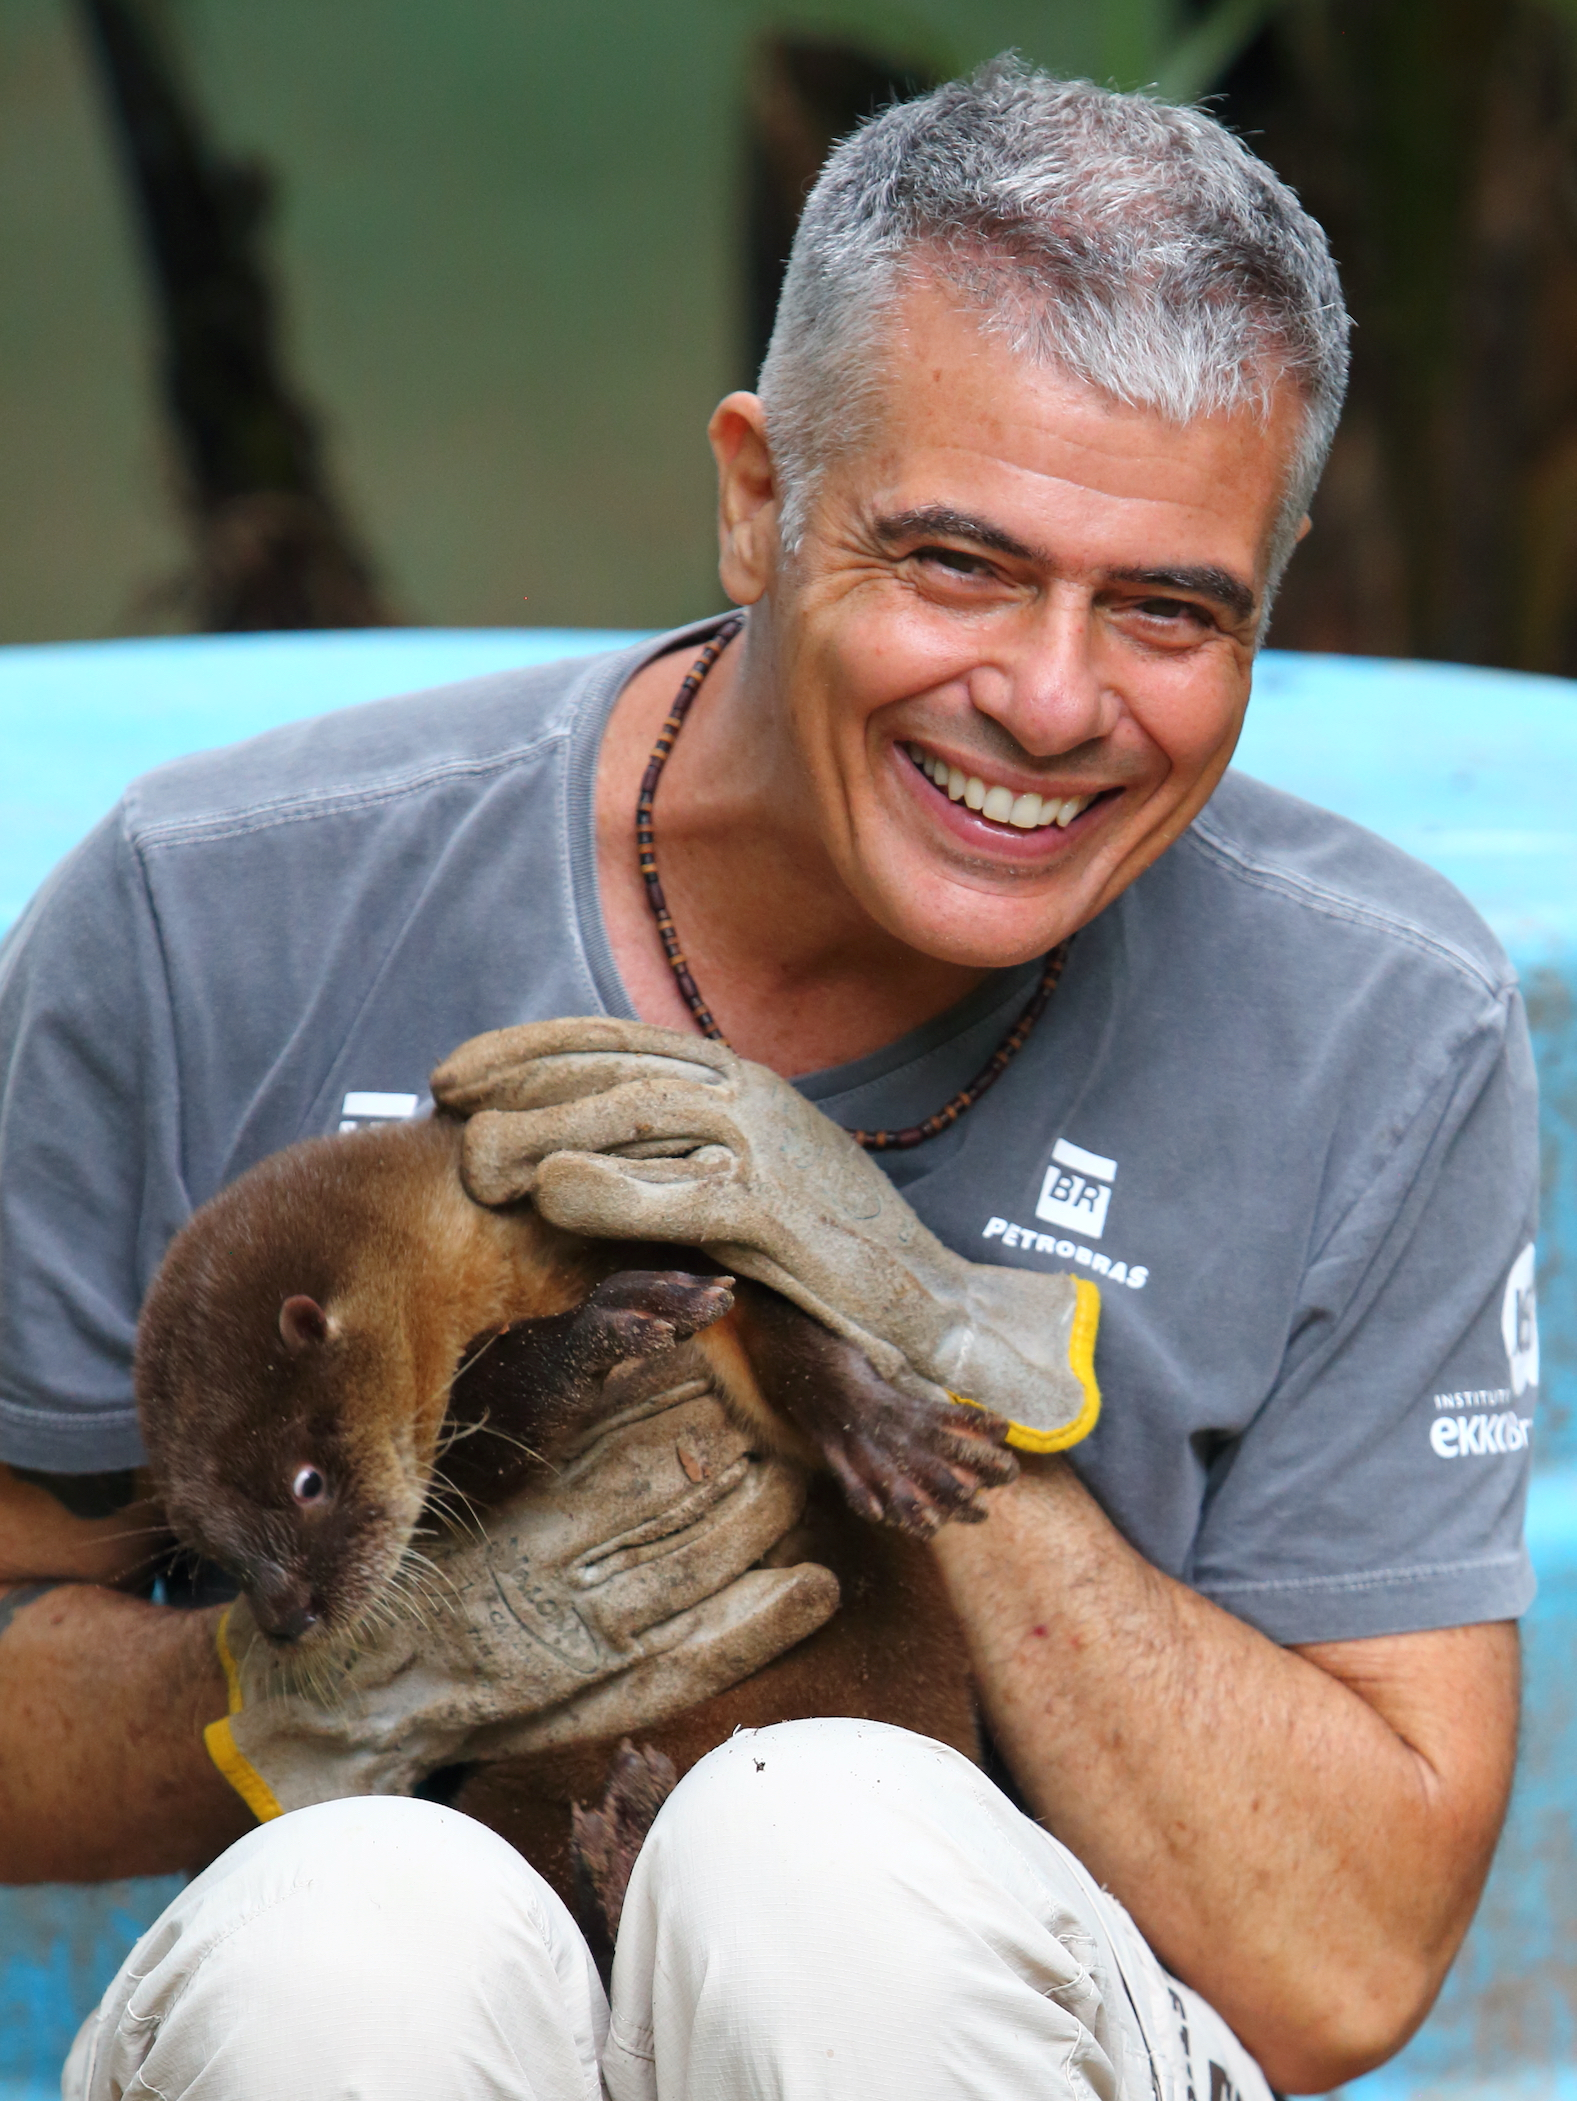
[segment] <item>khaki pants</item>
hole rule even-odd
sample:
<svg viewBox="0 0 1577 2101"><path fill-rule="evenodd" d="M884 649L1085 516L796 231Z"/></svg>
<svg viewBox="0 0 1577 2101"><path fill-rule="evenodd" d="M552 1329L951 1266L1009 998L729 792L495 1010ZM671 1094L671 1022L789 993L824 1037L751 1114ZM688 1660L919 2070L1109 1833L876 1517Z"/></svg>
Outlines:
<svg viewBox="0 0 1577 2101"><path fill-rule="evenodd" d="M299 1811L251 1833L191 1884L139 1943L77 2039L62 2082L65 2101L352 2101L832 2101L1064 2101L1270 2101L1265 2079L1216 2013L1164 1973L1128 1919L1069 1854L951 1749L883 1725L829 1719L740 1733L701 1763L665 1805L638 1862L623 1917L610 2012L586 1949L564 1905L502 1840L457 1812L398 1798L359 1798Z"/></svg>

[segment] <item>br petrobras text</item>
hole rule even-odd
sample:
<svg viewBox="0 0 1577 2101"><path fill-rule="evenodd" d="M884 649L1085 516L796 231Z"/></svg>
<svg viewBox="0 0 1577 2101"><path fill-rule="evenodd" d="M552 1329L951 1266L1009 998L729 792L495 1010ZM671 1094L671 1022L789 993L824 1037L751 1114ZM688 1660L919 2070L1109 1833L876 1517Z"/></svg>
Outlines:
<svg viewBox="0 0 1577 2101"><path fill-rule="evenodd" d="M1059 1239L1029 1226L1022 1226L993 1215L982 1229L982 1238L989 1239L1000 1238L1004 1247L1022 1249L1077 1264L1110 1284L1124 1284L1133 1289L1142 1289L1149 1280L1148 1266L1128 1264L1069 1239Z"/></svg>

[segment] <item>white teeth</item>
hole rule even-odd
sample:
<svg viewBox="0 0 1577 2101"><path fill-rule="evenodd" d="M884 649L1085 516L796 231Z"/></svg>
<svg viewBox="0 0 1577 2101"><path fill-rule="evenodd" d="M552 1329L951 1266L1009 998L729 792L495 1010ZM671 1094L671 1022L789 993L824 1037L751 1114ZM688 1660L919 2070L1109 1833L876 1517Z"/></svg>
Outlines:
<svg viewBox="0 0 1577 2101"><path fill-rule="evenodd" d="M1043 798L1032 792L1016 794L1004 786L989 787L979 776L969 775L913 742L904 747L918 768L952 801L961 801L990 820L1024 830L1049 827L1065 828L1095 800L1093 793L1065 798Z"/></svg>

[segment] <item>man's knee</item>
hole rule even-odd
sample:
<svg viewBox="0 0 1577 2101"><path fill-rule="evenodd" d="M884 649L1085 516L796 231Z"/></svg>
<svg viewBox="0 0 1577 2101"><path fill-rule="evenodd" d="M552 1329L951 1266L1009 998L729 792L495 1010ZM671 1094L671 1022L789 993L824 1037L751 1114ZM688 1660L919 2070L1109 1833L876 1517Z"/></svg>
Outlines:
<svg viewBox="0 0 1577 2101"><path fill-rule="evenodd" d="M490 1945L499 1934L523 1931L546 1940L562 1907L535 1873L496 1833L455 1811L403 1798L367 1797L322 1804L273 1820L237 1843L190 1886L160 1924L171 1948L186 1941L208 1959L238 1936L258 1939L274 1914L289 1920L300 1939L281 1933L276 1952L282 1964L312 1974L315 1983L359 1971L368 1990L384 1990L383 1979L418 1961L427 1975L447 1965L451 1949Z"/></svg>
<svg viewBox="0 0 1577 2101"><path fill-rule="evenodd" d="M845 1938L867 1955L889 1912L896 1940L912 1941L929 1898L952 1915L968 1889L987 1910L999 1904L1005 1886L1039 1894L1022 1858L1022 1819L974 1766L943 1744L889 1726L844 1718L795 1722L737 1734L696 1766L665 1804L637 1864L629 1902L656 1906L672 1931L695 1930L745 1946L758 1934L781 1950L784 1932L799 1930L807 1960L818 1947L830 1963Z"/></svg>
<svg viewBox="0 0 1577 2101"><path fill-rule="evenodd" d="M827 1719L740 1733L700 1762L665 1804L636 1864L622 1918L615 1972L613 2040L604 2073L613 2094L648 2097L655 2089L644 2067L659 2060L720 2089L825 2085L830 2058L850 2091L936 2091L939 2064L965 2057L947 2091L1026 2091L1046 2085L1046 2067L1076 2067L1075 2090L1110 2097L1119 2090L1114 2064L1131 2052L1104 2004L1110 1979L1068 1857L948 1746L879 1724Z"/></svg>
<svg viewBox="0 0 1577 2101"><path fill-rule="evenodd" d="M500 2006L519 2006L522 2037L533 2055L565 2058L555 2092L586 2092L572 2068L594 2054L604 2010L586 1951L561 1901L502 1839L467 1817L435 1805L394 1798L358 1798L294 1812L249 1834L196 1880L145 1936L107 1996L76 2091L89 2096L115 2091L121 2064L176 2092L230 2054L263 2053L282 2092L295 2077L321 2080L363 2069L375 2080L417 2075L441 2036L455 2049L469 2032L487 2034Z"/></svg>
<svg viewBox="0 0 1577 2101"><path fill-rule="evenodd" d="M847 1719L803 1720L736 1734L695 1766L665 1805L648 1842L654 1870L683 1861L686 1876L717 1874L730 1885L762 1888L762 1878L826 1889L848 1878L885 1874L894 1864L894 1836L902 1831L908 1843L948 1842L961 1821L1013 1812L973 1765L947 1746L889 1725Z"/></svg>

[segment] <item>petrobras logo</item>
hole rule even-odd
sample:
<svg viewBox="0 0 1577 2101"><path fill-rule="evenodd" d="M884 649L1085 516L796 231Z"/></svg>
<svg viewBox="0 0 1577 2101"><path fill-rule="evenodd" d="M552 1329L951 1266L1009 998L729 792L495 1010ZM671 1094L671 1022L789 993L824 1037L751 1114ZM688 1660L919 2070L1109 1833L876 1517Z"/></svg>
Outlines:
<svg viewBox="0 0 1577 2101"><path fill-rule="evenodd" d="M1133 1290L1143 1289L1149 1280L1150 1272L1148 1265L1131 1264L1068 1238L1038 1232L1035 1227L1011 1222L1000 1216L991 1216L981 1231L986 1240L999 1239L1004 1248L1018 1249L1072 1262L1111 1284L1125 1284Z"/></svg>
<svg viewBox="0 0 1577 2101"><path fill-rule="evenodd" d="M1509 1273L1503 1299L1501 1325L1508 1361L1512 1393L1518 1397L1539 1382L1539 1351L1535 1283L1535 1249L1531 1242L1516 1259Z"/></svg>
<svg viewBox="0 0 1577 2101"><path fill-rule="evenodd" d="M1117 1161L1087 1151L1062 1137L1056 1141L1035 1209L1038 1219L1094 1240L1102 1236L1118 1165Z"/></svg>

